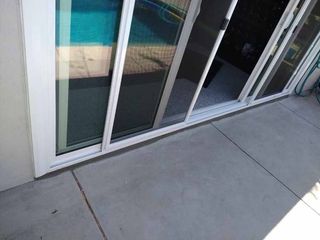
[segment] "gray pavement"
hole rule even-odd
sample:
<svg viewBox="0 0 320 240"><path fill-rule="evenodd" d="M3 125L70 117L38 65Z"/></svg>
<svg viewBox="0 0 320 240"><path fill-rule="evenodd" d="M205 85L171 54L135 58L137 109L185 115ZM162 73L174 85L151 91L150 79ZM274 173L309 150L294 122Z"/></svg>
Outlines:
<svg viewBox="0 0 320 240"><path fill-rule="evenodd" d="M225 240L234 239L319 239L320 213L320 158L318 153L320 145L320 106L310 98L291 98L255 108L236 115L190 129L156 140L137 148L108 157L104 160L94 162L30 183L0 193L0 239L64 239L157 240L164 239L168 240L209 239Z"/></svg>

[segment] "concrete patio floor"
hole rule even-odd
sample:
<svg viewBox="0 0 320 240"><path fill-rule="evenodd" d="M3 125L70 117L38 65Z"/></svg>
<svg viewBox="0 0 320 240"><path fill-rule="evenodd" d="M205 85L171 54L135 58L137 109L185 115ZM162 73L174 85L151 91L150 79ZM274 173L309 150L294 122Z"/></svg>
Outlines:
<svg viewBox="0 0 320 240"><path fill-rule="evenodd" d="M313 97L307 98L290 97L286 99L255 108L221 120L199 126L150 142L145 145L108 157L104 160L92 162L0 193L0 239L60 239L157 240L208 240L295 239L320 239L320 233L320 106Z"/></svg>

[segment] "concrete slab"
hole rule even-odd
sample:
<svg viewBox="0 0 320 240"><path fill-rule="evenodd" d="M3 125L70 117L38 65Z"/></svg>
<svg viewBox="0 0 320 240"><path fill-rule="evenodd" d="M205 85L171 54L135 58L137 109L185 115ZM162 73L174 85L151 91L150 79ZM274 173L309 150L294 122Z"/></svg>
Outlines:
<svg viewBox="0 0 320 240"><path fill-rule="evenodd" d="M246 112L214 123L219 129L242 148L280 180L308 203L313 208L320 213L320 189L319 185L320 171L320 160L319 156L320 142L320 130L298 116L280 104L275 102L274 104L263 106Z"/></svg>
<svg viewBox="0 0 320 240"><path fill-rule="evenodd" d="M172 240L245 239L262 239L269 234L275 226L285 218L298 202L296 197L255 162L249 158L211 125L206 125L179 133L131 151L97 162L78 168L75 172L109 240ZM303 225L303 221L309 219L316 224L320 224L318 215L303 204L298 204L299 213L304 213L299 218L294 217L298 224ZM311 236L307 239L315 239L316 227L312 224L297 228L293 228L292 232L300 236Z"/></svg>
<svg viewBox="0 0 320 240"><path fill-rule="evenodd" d="M71 173L67 172L56 176L26 184L16 188L5 191L0 193L0 239L20 240L34 240L38 239L51 240L91 239L102 239L102 236L83 200L81 194Z"/></svg>
<svg viewBox="0 0 320 240"><path fill-rule="evenodd" d="M299 97L293 96L289 98L285 99L279 102L289 109L295 112L295 113L311 123L317 127L320 128L320 105L318 101L316 99L314 95L307 97Z"/></svg>

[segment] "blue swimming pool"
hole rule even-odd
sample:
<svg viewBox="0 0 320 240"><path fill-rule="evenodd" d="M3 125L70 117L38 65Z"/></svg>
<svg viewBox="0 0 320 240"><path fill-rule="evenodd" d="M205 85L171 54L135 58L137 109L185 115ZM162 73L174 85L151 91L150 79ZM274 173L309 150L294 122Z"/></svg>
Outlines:
<svg viewBox="0 0 320 240"><path fill-rule="evenodd" d="M67 11L60 9L60 0L57 0L56 23L56 42L57 46L82 45L111 45L116 42L118 35L119 24L122 5L122 1L112 0L72 0L72 11ZM140 44L152 43L155 44L175 44L177 32L181 22L178 18L173 18L169 12L168 7L165 7L156 1L146 0L137 0L134 13L130 35L129 43ZM71 18L70 44L68 38L60 37L60 29L68 28L68 26L62 26L67 22L62 19Z"/></svg>

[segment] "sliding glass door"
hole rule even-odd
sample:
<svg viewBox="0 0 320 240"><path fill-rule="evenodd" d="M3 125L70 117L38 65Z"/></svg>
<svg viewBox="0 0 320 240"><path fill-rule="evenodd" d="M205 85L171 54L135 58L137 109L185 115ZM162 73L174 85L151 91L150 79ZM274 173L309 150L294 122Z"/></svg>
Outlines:
<svg viewBox="0 0 320 240"><path fill-rule="evenodd" d="M202 0L200 12L193 26L180 66L174 79L168 84L167 91L168 91L167 96L169 97L163 99L160 110L158 114L158 118L161 126L165 126L184 121L197 90L200 79L205 70L208 60L220 43L222 37L228 25L228 13L232 15L233 8L237 1L233 0L224 1L214 0Z"/></svg>
<svg viewBox="0 0 320 240"><path fill-rule="evenodd" d="M186 89L180 83L182 78L192 78L196 81L201 75L205 68L207 59L215 46L219 45L218 39L225 30L228 24L226 17L232 5L236 4L237 0L222 1L194 0L134 0L126 2L110 0L56 0L56 154L61 154L101 143L105 140L107 144L167 125L170 114L185 115L197 88L188 88L186 96L190 99L182 103L177 100L177 86L181 91ZM120 24L120 20L126 23L123 32L119 36L119 42L126 39L125 32L128 32L127 44L116 52ZM125 6L134 10L126 17L120 15ZM120 83L118 94L116 90L111 87ZM206 56L198 60L199 52ZM110 114L110 108L115 108L114 115ZM186 119L182 117L178 120L182 122ZM192 64L193 57L197 62ZM123 63L117 59L122 57ZM182 68L178 68L182 60ZM109 107L108 100L112 101ZM178 122L173 120L170 124ZM203 37L203 33L209 34Z"/></svg>
<svg viewBox="0 0 320 240"><path fill-rule="evenodd" d="M185 48L179 46L182 34L187 39L192 25L197 15L201 0L194 0L191 5L191 0L132 0L128 1L112 0L56 0L56 136L56 151L57 155L103 143L104 140L109 143L110 139L115 140L148 130L153 128L158 109L170 71L173 71L172 65L175 58L175 65L179 65L179 61L175 56L181 54ZM120 83L119 94L115 94L116 90L111 87ZM115 106L116 110L114 115L108 116ZM117 51L118 39L121 46ZM118 33L121 24L122 32ZM108 103L110 99L110 107Z"/></svg>
<svg viewBox="0 0 320 240"><path fill-rule="evenodd" d="M98 144L102 152L111 144L153 130L178 123L186 122L194 109L199 109L231 100L238 100L239 95L258 62L286 9L290 6L293 16L281 24L290 28L304 2L311 0L301 0L297 2L286 0L277 1L237 0L220 1L216 0L131 0L127 1L113 0L56 0L56 155L61 154ZM285 38L280 37L278 40L279 46Z"/></svg>
<svg viewBox="0 0 320 240"><path fill-rule="evenodd" d="M305 20L302 28L295 28L296 20L305 9L305 5L316 0L164 0L21 0L28 81L28 91L30 106L30 116L36 177L41 176L46 173L108 153L206 121L210 119L267 101L273 97L254 101L257 92L263 97L281 91L293 74L297 73L294 82L302 75L302 71L297 71L300 61L319 30L319 14L315 7L309 17ZM239 92L237 86L243 87L243 77L247 77L254 65L259 66L254 68L240 96L236 99ZM251 98L249 94L258 76L261 72L266 74L260 80ZM282 48L288 40L286 27L289 33L296 31L289 47ZM214 106L202 111L207 103ZM309 57L302 65L307 68ZM232 94L227 95L225 90L232 90ZM231 99L235 99L232 104L225 104ZM269 69L276 66L271 75ZM288 93L284 91L277 97ZM223 104L214 105L222 100ZM269 73L271 78L265 81ZM200 111L192 111L198 107ZM244 73L239 75L239 69Z"/></svg>
<svg viewBox="0 0 320 240"><path fill-rule="evenodd" d="M208 53L210 48L204 49L206 43L212 46L215 42L215 38L212 32L211 25L205 28L201 24L198 28L193 39L198 39L198 48L191 46L193 49L188 61L183 62L180 68L180 79L192 81L197 89L197 94L196 99L193 99L192 106L193 109L192 114L202 113L218 107L236 104L240 101L240 95L251 79L267 46L279 25L281 20L290 7L289 3L294 1L286 0L238 0L238 1L220 45L211 60ZM190 66L197 66L197 71L192 71ZM211 18L210 12L208 9L208 17ZM204 67L208 70L204 73Z"/></svg>
<svg viewBox="0 0 320 240"><path fill-rule="evenodd" d="M129 38L129 41L126 53L124 67L113 128L112 135L113 140L125 137L148 130L153 128L154 122L165 84L175 56L182 30L186 20L191 0L136 0L135 3Z"/></svg>
<svg viewBox="0 0 320 240"><path fill-rule="evenodd" d="M248 83L254 82L257 72L263 71L263 65L268 66L269 61L262 63L267 56L265 52L270 51L272 44L277 41L272 52L276 53L279 47L286 38L287 31L292 25L305 1L275 0L254 0L222 1L203 0L200 13L194 25L175 81L167 104L163 105L165 109L161 122L161 126L166 126L183 121L191 115L208 111L216 107L236 104L240 102L242 92L252 87Z"/></svg>
<svg viewBox="0 0 320 240"><path fill-rule="evenodd" d="M311 3L304 16L296 27L291 37L274 67L270 74L268 76L264 84L260 90L257 97L260 98L268 96L282 92L287 85L292 76L311 45L315 39L319 36L320 28L320 1L314 0Z"/></svg>
<svg viewBox="0 0 320 240"><path fill-rule="evenodd" d="M122 1L118 0L56 0L56 119L56 150L57 154L63 153L103 142L102 139L108 102L111 81L114 63L114 57L117 44L118 31L122 6Z"/></svg>

